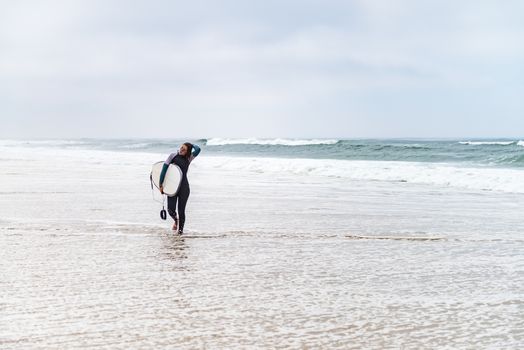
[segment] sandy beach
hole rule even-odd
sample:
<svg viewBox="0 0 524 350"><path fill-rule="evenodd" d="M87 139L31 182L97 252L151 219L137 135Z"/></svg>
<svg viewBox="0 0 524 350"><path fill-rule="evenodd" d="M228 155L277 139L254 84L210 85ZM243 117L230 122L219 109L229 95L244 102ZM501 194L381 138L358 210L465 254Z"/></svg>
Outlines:
<svg viewBox="0 0 524 350"><path fill-rule="evenodd" d="M421 185L370 182L282 173L278 175L223 169L216 158L203 156L191 168L192 192L188 207L187 236L176 237L158 215L161 205L153 200L147 173L160 154L13 147L2 149L0 181L1 307L0 347L7 349L140 348L338 348L342 349L381 348L519 348L524 342L523 298L524 270L521 212L524 200L521 194L442 189ZM411 236L438 240L386 239Z"/></svg>

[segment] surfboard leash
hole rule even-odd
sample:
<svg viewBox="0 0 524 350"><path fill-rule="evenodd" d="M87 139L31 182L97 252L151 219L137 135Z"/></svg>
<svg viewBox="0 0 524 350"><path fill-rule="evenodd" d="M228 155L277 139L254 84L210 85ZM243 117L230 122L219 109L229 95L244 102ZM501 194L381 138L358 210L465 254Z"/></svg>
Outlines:
<svg viewBox="0 0 524 350"><path fill-rule="evenodd" d="M160 216L162 220L166 220L167 218L167 214L165 208L165 199L166 195L162 194L162 209L160 212ZM150 181L152 193L152 196L153 200L159 203L161 202L157 200L154 195L154 188L152 178L152 174L150 174Z"/></svg>

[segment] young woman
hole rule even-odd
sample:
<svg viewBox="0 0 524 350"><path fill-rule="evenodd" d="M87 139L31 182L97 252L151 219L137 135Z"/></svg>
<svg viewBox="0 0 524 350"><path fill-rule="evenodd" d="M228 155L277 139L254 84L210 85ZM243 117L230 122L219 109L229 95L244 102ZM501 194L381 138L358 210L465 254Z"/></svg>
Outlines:
<svg viewBox="0 0 524 350"><path fill-rule="evenodd" d="M164 163L160 178L160 192L163 193L163 182L168 168L170 164L175 164L182 170L182 178L179 189L176 195L168 198L168 213L174 219L173 229L175 232L178 228L178 234L183 234L183 232L185 221L185 209L190 192L189 181L188 183L187 174L188 168L193 159L199 154L201 150L199 146L187 142L182 144L177 152L170 155ZM178 201L178 218L176 207Z"/></svg>

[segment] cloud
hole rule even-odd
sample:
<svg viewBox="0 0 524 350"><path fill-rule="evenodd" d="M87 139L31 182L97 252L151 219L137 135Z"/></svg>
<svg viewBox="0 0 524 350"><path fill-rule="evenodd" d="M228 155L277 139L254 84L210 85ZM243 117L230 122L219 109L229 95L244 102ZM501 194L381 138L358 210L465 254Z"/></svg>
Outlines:
<svg viewBox="0 0 524 350"><path fill-rule="evenodd" d="M256 3L232 1L138 1L130 3L125 1L36 1L4 2L0 20L0 79L9 86L3 91L4 118L31 120L35 126L43 119L57 122L56 134L95 136L105 133L104 124L120 125L117 131L109 130L105 136L140 136L146 129L152 114L162 124L175 124L189 118L203 122L185 128L188 134L200 136L255 136L300 133L295 126L301 120L304 133L318 132L328 136L342 130L328 125L362 125L359 133L371 135L383 124L383 134L391 129L391 118L398 119L397 124L413 123L415 136L425 133L424 123L404 114L420 115L430 106L436 108L444 126L472 111L468 104L472 100L485 101L495 87L514 90L520 77L515 72L523 58L524 46L521 42L524 26L519 14L520 2L507 2L503 5L491 2L409 1L271 1ZM475 97L465 97L454 112L450 106L432 105L432 101L455 100L460 91L475 92ZM87 128L61 127L70 117L87 126L89 118L95 126ZM375 106L395 95L397 101L389 111ZM7 135L28 133L12 123ZM522 112L522 105L513 103L506 115ZM502 97L486 110L506 102ZM320 116L329 123L321 123Z"/></svg>

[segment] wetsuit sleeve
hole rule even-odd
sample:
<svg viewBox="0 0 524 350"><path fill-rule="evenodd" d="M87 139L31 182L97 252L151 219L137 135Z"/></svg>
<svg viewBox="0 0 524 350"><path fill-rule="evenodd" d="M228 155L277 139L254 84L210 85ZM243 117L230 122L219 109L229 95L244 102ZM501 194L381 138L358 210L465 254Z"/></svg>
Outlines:
<svg viewBox="0 0 524 350"><path fill-rule="evenodd" d="M167 170L169 166L174 158L178 153L172 153L166 160L163 165L163 167L160 176L159 182L160 186L162 186L164 181Z"/></svg>
<svg viewBox="0 0 524 350"><path fill-rule="evenodd" d="M190 162L199 155L199 154L201 150L201 149L198 145L194 144L193 143L193 148L192 153L190 158Z"/></svg>

